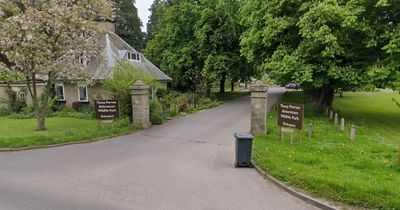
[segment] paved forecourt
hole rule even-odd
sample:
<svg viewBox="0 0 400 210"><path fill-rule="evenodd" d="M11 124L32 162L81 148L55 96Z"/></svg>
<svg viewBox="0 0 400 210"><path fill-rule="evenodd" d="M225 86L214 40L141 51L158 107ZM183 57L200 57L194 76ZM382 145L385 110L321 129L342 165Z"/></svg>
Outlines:
<svg viewBox="0 0 400 210"><path fill-rule="evenodd" d="M0 153L0 209L114 209L254 209L312 209L315 208L279 189L259 176L254 169L243 168L234 169L234 143L233 136L235 132L250 130L250 110L249 97L235 101L227 103L217 108L172 120L161 126L154 126L148 130L95 143L9 153ZM279 88L271 88L268 101L270 106L284 90Z"/></svg>

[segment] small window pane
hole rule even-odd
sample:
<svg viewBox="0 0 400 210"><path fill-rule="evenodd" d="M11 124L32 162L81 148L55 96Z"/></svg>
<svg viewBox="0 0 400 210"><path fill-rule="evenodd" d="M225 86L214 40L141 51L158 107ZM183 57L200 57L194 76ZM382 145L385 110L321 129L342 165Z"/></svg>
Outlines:
<svg viewBox="0 0 400 210"><path fill-rule="evenodd" d="M18 95L19 95L19 100L23 102L26 102L26 92L24 91L20 91Z"/></svg>
<svg viewBox="0 0 400 210"><path fill-rule="evenodd" d="M57 100L62 101L66 100L65 99L64 94L64 89L62 85L56 85L55 89Z"/></svg>
<svg viewBox="0 0 400 210"><path fill-rule="evenodd" d="M85 87L79 87L79 101L87 101L88 99L87 92L87 88Z"/></svg>

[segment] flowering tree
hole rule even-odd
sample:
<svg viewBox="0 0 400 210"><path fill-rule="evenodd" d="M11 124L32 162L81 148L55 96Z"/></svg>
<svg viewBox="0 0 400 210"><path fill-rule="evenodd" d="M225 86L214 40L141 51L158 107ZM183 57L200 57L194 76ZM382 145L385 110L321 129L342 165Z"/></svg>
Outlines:
<svg viewBox="0 0 400 210"><path fill-rule="evenodd" d="M71 79L90 79L89 75L85 72L85 67L87 63L98 55L101 41L105 37L98 31L96 21L102 18L109 18L111 13L112 6L109 0L40 0L22 1L0 0L0 71L5 72L11 75L23 75L36 112L37 124L37 130L45 130L45 118L48 111L55 80L64 78ZM46 85L42 94L38 90L38 81L44 81Z"/></svg>

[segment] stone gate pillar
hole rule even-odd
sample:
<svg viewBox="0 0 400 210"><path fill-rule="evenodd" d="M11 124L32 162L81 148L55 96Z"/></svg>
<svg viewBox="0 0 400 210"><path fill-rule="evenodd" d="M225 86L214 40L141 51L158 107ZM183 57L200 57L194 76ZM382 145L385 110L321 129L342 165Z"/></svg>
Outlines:
<svg viewBox="0 0 400 210"><path fill-rule="evenodd" d="M149 99L149 91L150 87L140 80L137 80L131 87L132 111L133 124L138 127L144 129L149 128L151 125L150 120Z"/></svg>
<svg viewBox="0 0 400 210"><path fill-rule="evenodd" d="M250 87L251 95L251 131L249 131L253 134L266 134L267 132L267 97L268 87L262 81L258 80L255 84Z"/></svg>

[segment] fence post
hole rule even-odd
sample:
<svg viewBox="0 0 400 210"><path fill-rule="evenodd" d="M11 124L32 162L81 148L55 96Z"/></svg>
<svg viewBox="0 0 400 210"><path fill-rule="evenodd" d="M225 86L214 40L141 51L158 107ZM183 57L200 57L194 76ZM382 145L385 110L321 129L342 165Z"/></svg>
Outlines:
<svg viewBox="0 0 400 210"><path fill-rule="evenodd" d="M309 123L308 127L307 128L307 134L309 138L312 138L313 134L313 130L312 123Z"/></svg>
<svg viewBox="0 0 400 210"><path fill-rule="evenodd" d="M345 128L345 119L343 118L341 118L340 126L340 130L343 132Z"/></svg>
<svg viewBox="0 0 400 210"><path fill-rule="evenodd" d="M350 138L353 142L355 140L356 136L356 127L353 123L353 125L351 125L350 136Z"/></svg>
<svg viewBox="0 0 400 210"><path fill-rule="evenodd" d="M334 125L337 125L338 123L338 113L335 113L334 121Z"/></svg>

